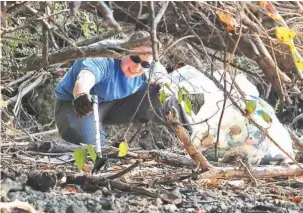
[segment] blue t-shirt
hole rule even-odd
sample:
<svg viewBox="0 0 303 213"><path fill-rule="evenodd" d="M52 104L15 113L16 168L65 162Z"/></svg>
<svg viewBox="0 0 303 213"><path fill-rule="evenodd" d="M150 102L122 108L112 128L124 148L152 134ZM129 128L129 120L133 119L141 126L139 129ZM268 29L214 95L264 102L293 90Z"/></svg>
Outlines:
<svg viewBox="0 0 303 213"><path fill-rule="evenodd" d="M74 99L73 95L73 91L77 77L81 70L89 70L95 75L96 79L96 83L89 93L93 95L96 94L98 97L99 102L105 102L124 98L136 92L146 84L146 76L142 75L132 78L127 78L121 69L120 65L121 61L116 59L108 58L87 58L81 59L75 61L73 65L66 74L60 81L57 86L55 90L56 99L72 101Z"/></svg>

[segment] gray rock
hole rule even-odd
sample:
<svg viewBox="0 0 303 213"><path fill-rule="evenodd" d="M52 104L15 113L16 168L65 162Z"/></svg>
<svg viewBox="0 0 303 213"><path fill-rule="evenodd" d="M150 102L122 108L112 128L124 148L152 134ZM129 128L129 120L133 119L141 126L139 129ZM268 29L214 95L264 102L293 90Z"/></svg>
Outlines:
<svg viewBox="0 0 303 213"><path fill-rule="evenodd" d="M163 204L162 200L160 198L156 198L156 206L159 206Z"/></svg>
<svg viewBox="0 0 303 213"><path fill-rule="evenodd" d="M221 202L221 209L223 210L227 210L228 209L227 205L223 202Z"/></svg>
<svg viewBox="0 0 303 213"><path fill-rule="evenodd" d="M77 206L79 205L74 204L70 205L66 210L66 213L87 213L87 209L85 207L81 207Z"/></svg>
<svg viewBox="0 0 303 213"><path fill-rule="evenodd" d="M178 209L175 204L166 204L168 205L164 205L164 209L169 212L176 212Z"/></svg>
<svg viewBox="0 0 303 213"><path fill-rule="evenodd" d="M153 205L149 205L147 210L148 212L149 213L160 213L157 206Z"/></svg>
<svg viewBox="0 0 303 213"><path fill-rule="evenodd" d="M186 212L195 212L197 211L193 208L188 208L187 207Z"/></svg>
<svg viewBox="0 0 303 213"><path fill-rule="evenodd" d="M237 200L237 203L236 203L238 207L243 208L245 205L246 204L248 203L243 204L245 203L241 200Z"/></svg>
<svg viewBox="0 0 303 213"><path fill-rule="evenodd" d="M296 210L290 210L289 208L288 213L299 213L299 209L298 211Z"/></svg>

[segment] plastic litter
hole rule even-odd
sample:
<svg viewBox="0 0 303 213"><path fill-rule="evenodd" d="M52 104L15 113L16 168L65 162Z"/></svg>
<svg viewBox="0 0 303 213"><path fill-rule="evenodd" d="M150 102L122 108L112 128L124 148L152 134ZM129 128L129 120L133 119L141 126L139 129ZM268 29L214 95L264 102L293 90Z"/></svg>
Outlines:
<svg viewBox="0 0 303 213"><path fill-rule="evenodd" d="M175 96L180 88L184 87L188 90L190 94L204 94L204 103L197 114L192 113L192 116L187 119L194 123L201 122L208 118L208 121L201 124L193 125L192 143L202 151L214 146L216 141L218 125L224 99L223 92L208 78L204 74L193 67L188 65L178 69L169 74L165 74L164 67L157 63L157 68L158 72L152 76L153 80L163 83L168 83ZM244 145L250 147L248 157L253 157L257 151L260 160L251 162L266 164L279 161L290 162L291 160L277 147L254 125L250 123L228 99L227 101L220 129L219 148L222 155L232 148ZM294 153L292 146L292 140L287 130L280 122L276 116L272 107L259 97L259 93L256 87L242 74L238 74L235 78L235 82L237 83L244 94L246 100L254 100L257 104L257 108L251 116L257 123L266 129L271 137L286 151L293 157ZM239 92L233 89L231 93L234 99L244 110L246 104L241 97ZM223 86L223 77L222 79L223 70L219 70L213 73L215 77ZM262 110L272 117L272 124L267 123L261 116ZM230 91L230 86L232 82L230 75L226 72L227 84L227 91ZM172 93L167 88L163 87L166 93Z"/></svg>

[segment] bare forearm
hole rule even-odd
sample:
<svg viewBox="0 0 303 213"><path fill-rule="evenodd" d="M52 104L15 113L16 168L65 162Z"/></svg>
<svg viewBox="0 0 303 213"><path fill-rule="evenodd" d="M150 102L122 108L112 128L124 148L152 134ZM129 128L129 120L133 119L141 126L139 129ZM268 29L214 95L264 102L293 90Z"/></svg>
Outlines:
<svg viewBox="0 0 303 213"><path fill-rule="evenodd" d="M87 70L82 70L79 74L76 82L75 85L73 92L73 96L75 97L80 94L83 93L87 93L88 95L91 89L95 84L96 80L94 74L91 72Z"/></svg>

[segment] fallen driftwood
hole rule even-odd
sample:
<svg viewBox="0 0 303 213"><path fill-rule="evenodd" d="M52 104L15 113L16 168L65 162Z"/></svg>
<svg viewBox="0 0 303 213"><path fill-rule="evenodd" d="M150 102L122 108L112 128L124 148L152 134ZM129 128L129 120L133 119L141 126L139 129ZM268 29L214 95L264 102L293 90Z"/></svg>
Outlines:
<svg viewBox="0 0 303 213"><path fill-rule="evenodd" d="M53 130L49 130L47 131L41 132L30 134L30 136L34 137L41 136L50 135L57 134L58 132L58 130L56 129L51 129ZM23 137L19 137L14 140L23 140L29 138L29 136L21 136Z"/></svg>
<svg viewBox="0 0 303 213"><path fill-rule="evenodd" d="M268 178L284 176L286 177L303 175L303 170L296 165L293 165L289 166L272 166L252 167L251 170L251 174L256 178ZM249 177L249 175L243 168L227 167L216 167L202 174L198 175L198 178L224 178L243 177ZM301 166L303 165L302 163Z"/></svg>
<svg viewBox="0 0 303 213"><path fill-rule="evenodd" d="M31 143L28 145L27 150L36 151L53 153L68 152L72 152L77 148L81 147L84 148L88 146L82 146L67 142L63 141L44 141L46 142L41 142Z"/></svg>
<svg viewBox="0 0 303 213"><path fill-rule="evenodd" d="M169 121L175 122L171 124L175 131L178 137L182 143L183 143L184 147L190 156L196 163L200 168L211 168L213 167L208 161L202 154L203 153L199 152L191 142L189 134L187 132L183 126L179 123L178 113L175 108L170 108L166 113L166 119Z"/></svg>
<svg viewBox="0 0 303 213"><path fill-rule="evenodd" d="M151 150L147 151L137 151L131 152L130 150L127 154L128 157L131 157L137 159L152 159L159 163L163 164L177 167L194 168L197 166L194 161L190 158L186 156L174 153L170 151L162 150ZM111 147L112 151L116 152L112 154L117 155L118 151L118 149L113 147Z"/></svg>
<svg viewBox="0 0 303 213"><path fill-rule="evenodd" d="M41 152L58 153L71 152L75 151L73 150L80 147L84 148L88 147L83 145L83 146L63 141L43 141L41 142L16 142L2 143L0 144L0 148L3 149L9 147L18 147L22 146L22 147L26 146L26 150ZM33 133L32 136L35 136Z"/></svg>
<svg viewBox="0 0 303 213"><path fill-rule="evenodd" d="M23 210L28 212L31 213L37 213L42 211L36 211L34 207L28 203L16 200L15 201L7 203L3 202L0 202L0 206L1 212L18 212L16 211L12 211L15 209Z"/></svg>
<svg viewBox="0 0 303 213"><path fill-rule="evenodd" d="M75 148L80 148L87 149L87 145L79 145L64 141L45 141L41 142L30 142L4 143L0 144L0 146L2 149L6 147L13 146L27 146L25 150L32 151L46 153L61 153L74 152ZM118 153L118 149L114 147L109 146L107 147L102 148L102 152L106 155L114 155L117 151ZM141 158L137 156L139 155L132 152L133 149L129 149L131 151L129 151L127 156L137 158ZM144 155L144 153L141 154ZM151 156L148 157L151 158Z"/></svg>
<svg viewBox="0 0 303 213"><path fill-rule="evenodd" d="M120 59L125 55L134 53L138 54L142 52L131 51L127 48L133 49L132 48L148 44L149 42L149 37L145 38L139 39L133 41L129 41L110 46L101 44L93 46L71 47L55 52L50 53L48 56L49 65L71 61L81 58L94 57L106 57ZM24 65L22 71L29 71L39 69L41 64L44 60L42 55L34 55L24 59L22 59L20 63Z"/></svg>
<svg viewBox="0 0 303 213"><path fill-rule="evenodd" d="M124 175L132 170L138 166L139 166L140 162L138 159L135 163L122 171L113 175L109 176L108 179L115 179L120 177Z"/></svg>
<svg viewBox="0 0 303 213"><path fill-rule="evenodd" d="M153 159L160 163L164 164L178 167L195 168L196 166L195 162L191 159L185 156L173 153L170 151L155 150L145 151L133 151L130 149L127 154L127 157L138 159ZM35 151L37 156L41 151L41 155L47 155L47 153L57 153L55 154L73 152L75 149L80 147L86 149L88 146L84 146L76 145L71 143L58 141L45 141L47 142L27 143L21 145L27 145L27 151ZM118 152L118 148L112 147L107 147L102 150L104 154L110 157L117 157ZM18 146L18 142L14 144L8 144L13 147L14 145ZM6 145L2 143L1 148L7 147Z"/></svg>
<svg viewBox="0 0 303 213"><path fill-rule="evenodd" d="M165 151L153 150L149 152L153 157L153 159L159 163L160 163L172 166L179 167L190 168L192 169L197 167L196 163L190 158L186 156L181 155Z"/></svg>
<svg viewBox="0 0 303 213"><path fill-rule="evenodd" d="M120 177L127 173L139 165L139 160L136 163L125 169L123 171L105 178L104 176L94 176L85 174L80 175L74 174L67 174L66 184L78 184L83 185L92 184L93 187L100 186L106 186L107 183L112 183L118 187L128 189L130 186L117 183L112 181L111 179ZM252 175L256 178L267 178L278 177L285 176L283 177L298 176L303 175L303 171L296 165L289 166L274 166L252 167L251 170ZM27 184L33 187L38 190L46 191L51 188L55 186L57 182L57 177L63 175L52 171L43 171L43 172L34 170L27 173L28 179ZM243 168L229 167L216 167L197 175L197 179L203 179L207 178L211 179L216 178L222 178L249 177L247 173ZM142 192L147 195L149 194L149 190L148 192ZM154 196L151 192L152 198ZM136 189L139 191L142 189Z"/></svg>
<svg viewBox="0 0 303 213"><path fill-rule="evenodd" d="M129 192L133 192L139 194L144 195L155 198L160 198L165 201L171 203L177 204L181 202L180 198L172 193L166 191L162 193L158 193L154 190L150 189L145 189L147 188L133 186L128 184L113 180L106 179L102 177L98 176L80 175L68 175L66 180L66 184L70 184L87 185L94 186L97 188L101 186L106 186L110 185L111 187L122 191Z"/></svg>

